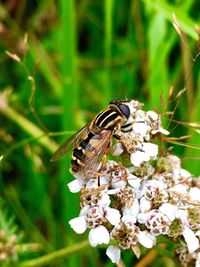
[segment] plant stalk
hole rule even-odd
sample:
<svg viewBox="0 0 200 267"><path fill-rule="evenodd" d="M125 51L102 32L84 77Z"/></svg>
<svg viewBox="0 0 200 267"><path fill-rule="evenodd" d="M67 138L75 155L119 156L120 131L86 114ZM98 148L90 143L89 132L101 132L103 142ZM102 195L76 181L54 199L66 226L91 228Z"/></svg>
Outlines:
<svg viewBox="0 0 200 267"><path fill-rule="evenodd" d="M16 124L22 129L26 132L33 137L37 138L37 142L45 148L51 153L52 153L56 150L58 146L52 139L47 136L48 135L33 123L8 105L6 97L5 92L0 94L0 113L1 113L12 121Z"/></svg>
<svg viewBox="0 0 200 267"><path fill-rule="evenodd" d="M86 241L80 242L78 243L64 248L50 253L46 255L40 257L33 260L31 260L25 261L19 264L18 267L34 267L46 265L52 264L51 263L67 257L73 253L78 252L76 251L82 250L89 246L89 244L88 240L84 240Z"/></svg>

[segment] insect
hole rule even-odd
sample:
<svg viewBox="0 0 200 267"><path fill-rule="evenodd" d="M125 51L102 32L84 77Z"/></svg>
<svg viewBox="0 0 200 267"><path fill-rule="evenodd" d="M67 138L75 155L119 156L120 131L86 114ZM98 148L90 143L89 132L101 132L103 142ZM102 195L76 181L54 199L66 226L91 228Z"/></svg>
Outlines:
<svg viewBox="0 0 200 267"><path fill-rule="evenodd" d="M114 137L119 140L121 138L118 134L120 130L127 131L128 127L130 127L130 123L127 122L130 116L130 105L131 101L125 100L116 100L110 102L107 108L100 112L92 121L88 123L82 128L62 144L55 152L52 157L51 161L57 160L64 156L68 151L73 150L71 164L71 169L72 173L85 172L89 170L95 172L99 171L102 165L102 161L109 151L110 144L112 137ZM140 102L134 101L138 103Z"/></svg>

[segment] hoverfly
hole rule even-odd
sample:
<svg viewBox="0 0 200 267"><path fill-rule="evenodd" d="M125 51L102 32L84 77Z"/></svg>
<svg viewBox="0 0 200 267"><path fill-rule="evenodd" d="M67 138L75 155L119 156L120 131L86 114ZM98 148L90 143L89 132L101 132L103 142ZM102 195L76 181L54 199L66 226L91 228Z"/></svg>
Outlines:
<svg viewBox="0 0 200 267"><path fill-rule="evenodd" d="M99 113L92 121L88 123L82 128L67 140L56 150L51 159L51 161L57 160L64 156L68 151L73 150L71 162L71 169L72 173L77 173L82 172L84 173L89 170L95 172L100 171L102 164L102 160L104 156L106 156L109 151L110 144L112 137L114 137L119 140L120 138L117 134L121 131L127 131L128 127L130 127L130 123L127 123L131 113L130 109L131 101L123 100L116 100L110 102L107 108ZM135 105L138 109L142 105L137 101L134 101Z"/></svg>

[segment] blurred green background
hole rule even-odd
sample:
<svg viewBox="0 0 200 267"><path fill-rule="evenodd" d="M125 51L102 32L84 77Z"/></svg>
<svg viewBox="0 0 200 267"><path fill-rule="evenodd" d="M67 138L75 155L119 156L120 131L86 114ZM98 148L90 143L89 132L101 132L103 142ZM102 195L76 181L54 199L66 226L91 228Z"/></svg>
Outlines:
<svg viewBox="0 0 200 267"><path fill-rule="evenodd" d="M164 126L173 132L169 136L177 137L189 135L187 139L181 140L182 146L166 143L166 147L173 146L173 153L182 157L184 167L195 175L199 175L199 150L194 148L200 143L198 124L190 124L200 120L200 84L198 51L200 7L199 1L189 0L182 1L130 0L39 0L30 1L20 0L6 0L0 2L0 90L0 131L1 166L0 179L0 230L6 228L9 233L19 235L17 240L21 254L17 260L21 262L30 260L24 266L40 266L38 262L30 259L38 259L43 255L47 255L46 266L114 266L105 255L105 248L91 249L87 244L87 234L79 236L68 227L68 220L79 215L79 196L69 192L66 185L73 179L68 170L70 165L70 155L63 160L50 164L50 157L60 143L91 119L112 100L126 98L138 100L145 103L144 110L154 109L161 114ZM165 250L157 249L154 256L145 262L138 261L131 252L122 253L125 266L169 266L179 266L174 257L174 243L170 242ZM17 262L13 263L0 261L1 266L17 266ZM174 111L173 120L168 120L164 113ZM176 97L183 88L187 89L181 96ZM176 16L173 20L173 12Z"/></svg>

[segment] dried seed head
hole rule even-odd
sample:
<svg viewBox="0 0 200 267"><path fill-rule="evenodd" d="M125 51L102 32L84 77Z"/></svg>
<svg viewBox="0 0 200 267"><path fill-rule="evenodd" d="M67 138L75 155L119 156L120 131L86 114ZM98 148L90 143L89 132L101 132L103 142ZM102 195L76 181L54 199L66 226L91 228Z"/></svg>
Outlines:
<svg viewBox="0 0 200 267"><path fill-rule="evenodd" d="M193 208L189 208L188 211L188 217L190 228L194 230L195 229L199 230L200 228L200 207L197 207Z"/></svg>
<svg viewBox="0 0 200 267"><path fill-rule="evenodd" d="M180 169L181 165L180 159L177 157L173 155L168 155L165 157L161 157L157 160L157 164L156 167L157 171L161 173L165 172L172 173L177 169Z"/></svg>
<svg viewBox="0 0 200 267"><path fill-rule="evenodd" d="M140 110L141 108L144 104L139 102L140 101L135 100L131 100L129 103L129 108L130 106L131 115L133 112L134 114L136 110Z"/></svg>
<svg viewBox="0 0 200 267"><path fill-rule="evenodd" d="M117 241L118 246L124 249L127 249L134 245L136 245L138 242L138 235L140 231L139 227L138 227L130 221L121 221L119 225L114 228L111 233L111 238Z"/></svg>
<svg viewBox="0 0 200 267"><path fill-rule="evenodd" d="M110 182L110 185L115 188L120 182L121 186L125 186L127 185L128 177L128 173L125 167L120 164L117 163L113 161L109 161L106 165L106 171L105 169L106 176Z"/></svg>
<svg viewBox="0 0 200 267"><path fill-rule="evenodd" d="M91 207L94 206L96 206L101 199L102 199L102 194L101 190L95 189L92 190L92 189L85 188L81 190L80 203L81 208L82 208L87 205Z"/></svg>
<svg viewBox="0 0 200 267"><path fill-rule="evenodd" d="M88 228L93 228L99 225L101 225L107 222L107 219L105 217L105 212L106 212L104 208L105 207L99 206L94 206L89 209L89 211L86 216L86 221Z"/></svg>
<svg viewBox="0 0 200 267"><path fill-rule="evenodd" d="M136 150L136 146L143 142L144 141L143 136L138 133L127 133L123 134L125 135L123 140L123 144L125 147L128 153L131 153L135 151Z"/></svg>
<svg viewBox="0 0 200 267"><path fill-rule="evenodd" d="M129 187L123 187L125 188L121 188L119 192L116 194L115 198L114 207L121 211L126 205L128 208L132 206L133 202L133 201L135 198L135 193L133 189Z"/></svg>
<svg viewBox="0 0 200 267"><path fill-rule="evenodd" d="M168 235L173 238L175 239L179 236L182 235L184 227L183 228L183 224L181 220L177 218L173 221L172 221L171 225L169 227L169 231Z"/></svg>
<svg viewBox="0 0 200 267"><path fill-rule="evenodd" d="M170 221L169 220L165 215L156 211L151 211L145 223L146 226L149 230L150 228L151 233L155 235L155 236L168 234L169 230Z"/></svg>
<svg viewBox="0 0 200 267"><path fill-rule="evenodd" d="M143 162L139 167L135 167L133 171L133 174L142 179L143 178L147 178L149 176L153 175L154 171L154 169L152 165L148 162Z"/></svg>
<svg viewBox="0 0 200 267"><path fill-rule="evenodd" d="M146 199L150 201L151 201L152 205L152 209L153 207L154 209L159 207L162 203L164 203L168 202L169 197L167 192L165 192L167 191L162 189L158 187L151 188L153 187L151 186L147 186L146 189L145 194L144 194Z"/></svg>
<svg viewBox="0 0 200 267"><path fill-rule="evenodd" d="M187 246L181 246L183 247L178 247L180 248L176 249L176 253L178 254L179 260L181 264L181 266L186 267L191 266L195 266L195 263L194 265L190 265L190 264L193 259L192 254L189 253L187 248L185 247Z"/></svg>
<svg viewBox="0 0 200 267"><path fill-rule="evenodd" d="M152 111L148 111L147 114L149 121L150 126L151 128L151 132L154 134L158 132L159 132L159 130L161 127L161 122L160 117L156 112Z"/></svg>

